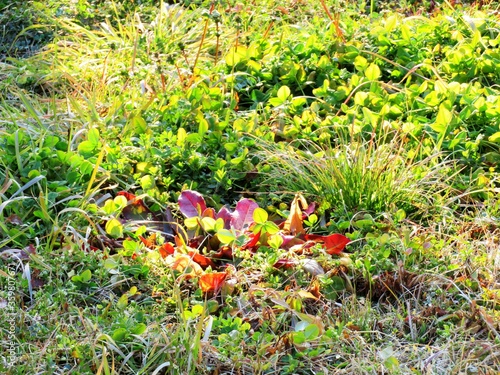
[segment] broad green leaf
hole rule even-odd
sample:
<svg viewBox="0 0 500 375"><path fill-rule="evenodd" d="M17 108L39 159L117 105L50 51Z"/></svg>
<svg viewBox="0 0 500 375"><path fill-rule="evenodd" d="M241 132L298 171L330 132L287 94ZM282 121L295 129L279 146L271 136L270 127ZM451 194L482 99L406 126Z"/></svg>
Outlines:
<svg viewBox="0 0 500 375"><path fill-rule="evenodd" d="M248 52L247 47L242 45L239 45L236 47L231 48L225 57L226 64L231 67L236 65L240 62L246 60Z"/></svg>
<svg viewBox="0 0 500 375"><path fill-rule="evenodd" d="M80 167L79 169L82 175L90 175L93 171L94 169L94 165L90 162L88 160L84 160L80 165Z"/></svg>
<svg viewBox="0 0 500 375"><path fill-rule="evenodd" d="M223 229L217 232L217 236L219 240L222 244L229 244L236 240L236 236L232 231L225 229Z"/></svg>
<svg viewBox="0 0 500 375"><path fill-rule="evenodd" d="M315 324L309 324L304 330L304 335L307 341L308 340L312 340L316 339L319 335L320 330L318 326Z"/></svg>
<svg viewBox="0 0 500 375"><path fill-rule="evenodd" d="M96 149L97 149L97 145L89 141L82 141L78 146L78 151L81 155L86 156L90 156L94 154Z"/></svg>
<svg viewBox="0 0 500 375"><path fill-rule="evenodd" d="M392 31L397 24L398 22L398 17L395 15L391 15L393 16L388 17L385 23L385 32L386 30L389 34Z"/></svg>
<svg viewBox="0 0 500 375"><path fill-rule="evenodd" d="M119 220L118 221L115 217L106 223L105 227L106 233L115 238L118 238L123 237L123 227Z"/></svg>
<svg viewBox="0 0 500 375"><path fill-rule="evenodd" d="M115 208L115 204L113 200L112 199L108 199L102 208L103 212L109 215L113 214L116 212Z"/></svg>
<svg viewBox="0 0 500 375"><path fill-rule="evenodd" d="M224 144L224 147L227 151L232 153L232 152L236 151L239 145L237 142L229 142Z"/></svg>
<svg viewBox="0 0 500 375"><path fill-rule="evenodd" d="M146 132L147 128L147 124L145 120L139 115L136 115L131 118L130 123L132 129L135 134L142 134Z"/></svg>
<svg viewBox="0 0 500 375"><path fill-rule="evenodd" d="M492 134L488 139L490 142L499 143L500 143L500 132L495 132L497 133Z"/></svg>
<svg viewBox="0 0 500 375"><path fill-rule="evenodd" d="M303 344L306 340L304 333L301 331L297 332L293 332L292 334L292 338L293 344Z"/></svg>
<svg viewBox="0 0 500 375"><path fill-rule="evenodd" d="M89 282L92 276L92 274L90 270L86 269L80 275L80 280L83 282Z"/></svg>
<svg viewBox="0 0 500 375"><path fill-rule="evenodd" d="M266 222L268 218L268 213L263 209L259 207L253 211L253 219L255 223L262 224Z"/></svg>
<svg viewBox="0 0 500 375"><path fill-rule="evenodd" d="M100 136L99 131L97 128L93 128L89 130L88 137L88 141L95 147L97 147L98 146L100 141Z"/></svg>
<svg viewBox="0 0 500 375"><path fill-rule="evenodd" d="M178 129L177 136L177 140L176 144L179 146L183 146L185 144L187 136L186 130L182 127Z"/></svg>
<svg viewBox="0 0 500 375"><path fill-rule="evenodd" d="M117 210L120 210L127 206L127 204L128 202L126 197L122 195L119 195L115 197L113 201L115 206L116 211Z"/></svg>
<svg viewBox="0 0 500 375"><path fill-rule="evenodd" d="M435 123L431 125L432 129L440 134L444 134L453 117L453 116L452 112L447 109L442 103L439 107L439 108Z"/></svg>
<svg viewBox="0 0 500 375"><path fill-rule="evenodd" d="M368 63L367 59L362 56L358 55L354 60L354 64L355 68L359 71L363 71L367 68L368 64Z"/></svg>
<svg viewBox="0 0 500 375"><path fill-rule="evenodd" d="M208 232L211 232L215 231L216 227L216 221L214 218L210 217L203 217L201 221L203 229Z"/></svg>
<svg viewBox="0 0 500 375"><path fill-rule="evenodd" d="M379 78L381 74L381 70L380 69L376 64L372 63L367 68L365 72L365 76L370 80L375 81Z"/></svg>
<svg viewBox="0 0 500 375"><path fill-rule="evenodd" d="M140 182L142 189L146 190L151 189L155 187L155 182L154 178L150 175L146 175L141 178Z"/></svg>
<svg viewBox="0 0 500 375"><path fill-rule="evenodd" d="M127 335L128 331L124 328L119 328L115 330L112 335L112 339L117 342L120 342L124 340Z"/></svg>
<svg viewBox="0 0 500 375"><path fill-rule="evenodd" d="M138 323L136 326L131 329L131 333L136 335L140 335L145 332L147 328L146 324L142 323Z"/></svg>
<svg viewBox="0 0 500 375"><path fill-rule="evenodd" d="M272 235L278 233L280 230L278 226L273 222L269 221L265 222L266 223L261 224L264 232L269 234Z"/></svg>
<svg viewBox="0 0 500 375"><path fill-rule="evenodd" d="M402 23L401 27L401 31L403 39L407 42L409 42L410 41L412 37L412 33L409 26L407 24L403 23Z"/></svg>
<svg viewBox="0 0 500 375"><path fill-rule="evenodd" d="M449 88L446 82L440 80L436 80L435 85L435 90L437 93L444 94L448 94L449 92Z"/></svg>
<svg viewBox="0 0 500 375"><path fill-rule="evenodd" d="M279 249L283 242L283 237L282 239L281 235L275 234L269 237L267 242L270 247L274 249Z"/></svg>
<svg viewBox="0 0 500 375"><path fill-rule="evenodd" d="M280 99L282 103L286 102L291 94L291 91L289 87L285 85L281 87L280 88L277 93L277 98L279 98Z"/></svg>
<svg viewBox="0 0 500 375"><path fill-rule="evenodd" d="M207 132L209 128L209 125L207 120L203 118L199 120L198 136L203 137Z"/></svg>
<svg viewBox="0 0 500 375"><path fill-rule="evenodd" d="M116 307L120 310L122 310L126 308L128 304L128 296L127 294L123 294L119 299L117 302Z"/></svg>
<svg viewBox="0 0 500 375"><path fill-rule="evenodd" d="M195 316L199 316L203 314L204 308L202 305L194 305L191 310L194 315Z"/></svg>
<svg viewBox="0 0 500 375"><path fill-rule="evenodd" d="M197 217L189 217L191 218L186 218L184 221L184 223L187 229L192 230L196 229L199 225L199 218Z"/></svg>

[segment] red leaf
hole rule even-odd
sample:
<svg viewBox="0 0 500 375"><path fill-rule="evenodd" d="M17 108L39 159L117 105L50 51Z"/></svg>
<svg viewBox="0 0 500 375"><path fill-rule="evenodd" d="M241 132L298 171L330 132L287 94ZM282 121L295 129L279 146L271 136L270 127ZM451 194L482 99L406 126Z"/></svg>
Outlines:
<svg viewBox="0 0 500 375"><path fill-rule="evenodd" d="M213 268L217 267L216 266L213 261L209 258L201 254L190 251L188 254L192 259L195 263L199 264L203 269L205 269L210 266Z"/></svg>
<svg viewBox="0 0 500 375"><path fill-rule="evenodd" d="M172 244L167 242L160 246L158 250L162 258L166 258L169 254L170 255L174 254L175 250Z"/></svg>
<svg viewBox="0 0 500 375"><path fill-rule="evenodd" d="M305 243L305 241L297 237L290 235L286 235L280 232L279 234L283 239L283 243L281 244L281 248L286 250L287 249L291 248L292 246L299 245Z"/></svg>
<svg viewBox="0 0 500 375"><path fill-rule="evenodd" d="M205 201L203 197L200 193L190 190L184 190L180 195L178 199L179 208L183 215L187 217L187 218L199 216L206 210L206 205Z"/></svg>
<svg viewBox="0 0 500 375"><path fill-rule="evenodd" d="M227 207L223 206L219 211L216 216L216 219L222 218L224 222L224 229L230 229L230 223L233 215L232 213Z"/></svg>
<svg viewBox="0 0 500 375"><path fill-rule="evenodd" d="M314 202L313 202L308 205L308 207L303 212L303 219L304 219L313 213L316 207L316 203Z"/></svg>
<svg viewBox="0 0 500 375"><path fill-rule="evenodd" d="M125 191L121 191L117 193L117 196L123 196L128 200L126 201L131 201L136 199L136 196L133 194Z"/></svg>
<svg viewBox="0 0 500 375"><path fill-rule="evenodd" d="M232 260L233 258L233 252L231 247L227 246L222 246L217 253L213 253L212 256L213 258L220 259L228 259Z"/></svg>
<svg viewBox="0 0 500 375"><path fill-rule="evenodd" d="M203 274L199 279L199 286L204 293L214 292L218 292L222 287L227 276L227 273L223 272L218 272L214 273Z"/></svg>
<svg viewBox="0 0 500 375"><path fill-rule="evenodd" d="M19 216L14 214L12 214L4 220L7 221L5 222L15 225L22 225L23 223Z"/></svg>
<svg viewBox="0 0 500 375"><path fill-rule="evenodd" d="M252 233L249 237L251 238L240 248L243 250L248 250L252 251L256 250L254 249L258 242L260 238L261 234L260 230L258 233L254 234Z"/></svg>
<svg viewBox="0 0 500 375"><path fill-rule="evenodd" d="M279 260L272 266L277 269L282 269L282 268L286 269L290 269L295 267L297 264L297 262L296 261L291 259L284 258Z"/></svg>
<svg viewBox="0 0 500 375"><path fill-rule="evenodd" d="M343 235L339 234L333 234L326 236L311 234L306 234L304 239L320 242L322 242L325 249L328 254L333 255L338 255L343 251L345 247L350 241L348 238Z"/></svg>
<svg viewBox="0 0 500 375"><path fill-rule="evenodd" d="M258 204L252 200L245 198L239 201L236 206L235 210L232 215L232 218L230 223L231 227L237 230L243 230L247 226L253 223L253 213L256 208L258 208Z"/></svg>

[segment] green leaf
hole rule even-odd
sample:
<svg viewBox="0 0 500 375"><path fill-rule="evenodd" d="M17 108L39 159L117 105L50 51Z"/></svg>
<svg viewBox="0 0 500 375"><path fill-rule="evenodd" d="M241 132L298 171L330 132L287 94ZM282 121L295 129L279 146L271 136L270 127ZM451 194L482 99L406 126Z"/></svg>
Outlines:
<svg viewBox="0 0 500 375"><path fill-rule="evenodd" d="M116 306L119 310L122 310L126 308L128 304L128 296L127 294L123 294L118 300Z"/></svg>
<svg viewBox="0 0 500 375"><path fill-rule="evenodd" d="M232 231L225 229L223 229L217 232L217 236L219 240L221 243L226 245L231 243L236 240L236 236Z"/></svg>
<svg viewBox="0 0 500 375"><path fill-rule="evenodd" d="M365 72L365 76L370 80L375 81L379 78L381 74L381 70L380 69L376 64L372 63L367 68Z"/></svg>
<svg viewBox="0 0 500 375"><path fill-rule="evenodd" d="M368 64L368 63L367 59L362 56L358 55L354 60L354 64L355 68L359 71L363 71L367 68Z"/></svg>
<svg viewBox="0 0 500 375"><path fill-rule="evenodd" d="M278 226L273 222L268 221L262 224L261 223L263 232L267 233L271 235L278 233L280 230Z"/></svg>
<svg viewBox="0 0 500 375"><path fill-rule="evenodd" d="M497 133L492 134L488 139L490 142L499 143L500 143L500 132L495 132Z"/></svg>
<svg viewBox="0 0 500 375"><path fill-rule="evenodd" d="M80 165L80 168L79 168L82 175L90 175L92 172L94 168L94 165L90 162L88 160L84 160Z"/></svg>
<svg viewBox="0 0 500 375"><path fill-rule="evenodd" d="M389 33L392 31L397 24L398 22L398 17L395 15L391 15L393 16L388 17L385 23L385 30Z"/></svg>
<svg viewBox="0 0 500 375"><path fill-rule="evenodd" d="M259 207L260 208L256 208L253 213L253 219L255 223L262 224L266 222L268 218L268 213L263 209Z"/></svg>
<svg viewBox="0 0 500 375"><path fill-rule="evenodd" d="M97 147L99 145L100 141L100 136L99 131L97 128L93 128L89 130L88 137L88 141L95 147Z"/></svg>
<svg viewBox="0 0 500 375"><path fill-rule="evenodd" d="M274 249L279 249L283 242L283 238L279 235L271 235L268 239L268 241L267 242L270 247Z"/></svg>
<svg viewBox="0 0 500 375"><path fill-rule="evenodd" d="M310 324L305 328L304 333L304 337L305 335L306 340L312 340L316 339L319 335L320 330L319 327L315 324Z"/></svg>
<svg viewBox="0 0 500 375"><path fill-rule="evenodd" d="M401 26L401 28L402 38L407 42L411 40L412 36L412 34L409 26L404 23Z"/></svg>
<svg viewBox="0 0 500 375"><path fill-rule="evenodd" d="M208 232L211 232L215 231L216 224L216 220L214 218L210 217L203 217L201 220L202 226L204 230Z"/></svg>
<svg viewBox="0 0 500 375"><path fill-rule="evenodd" d="M225 57L226 64L231 67L237 65L239 62L244 61L248 59L248 51L247 47L242 45L239 45L236 47L231 48Z"/></svg>
<svg viewBox="0 0 500 375"><path fill-rule="evenodd" d="M150 175L146 175L141 178L140 182L142 189L146 190L151 189L155 187L155 182L154 178Z"/></svg>
<svg viewBox="0 0 500 375"><path fill-rule="evenodd" d="M187 229L192 230L196 229L199 225L199 218L195 216L195 217L186 218L184 221L184 223Z"/></svg>
<svg viewBox="0 0 500 375"><path fill-rule="evenodd" d="M86 269L80 275L80 280L83 282L89 282L92 276L92 274L90 270Z"/></svg>
<svg viewBox="0 0 500 375"><path fill-rule="evenodd" d="M115 238L119 238L123 237L123 227L119 220L115 219L117 218L112 218L106 223L105 228L107 234Z"/></svg>
<svg viewBox="0 0 500 375"><path fill-rule="evenodd" d="M146 132L147 128L147 124L145 120L139 115L134 115L130 121L130 124L135 134L142 134Z"/></svg>
<svg viewBox="0 0 500 375"><path fill-rule="evenodd" d="M281 101L283 103L287 101L291 94L291 91L289 87L285 85L281 87L280 88L277 93L277 99L278 97Z"/></svg>
<svg viewBox="0 0 500 375"><path fill-rule="evenodd" d="M82 141L78 146L78 151L81 155L86 156L90 156L94 154L96 149L97 149L97 145L89 141Z"/></svg>
<svg viewBox="0 0 500 375"><path fill-rule="evenodd" d="M447 109L442 103L439 107L438 113L434 124L430 125L432 129L437 132L441 135L445 132L453 117L453 116L452 112Z"/></svg>
<svg viewBox="0 0 500 375"><path fill-rule="evenodd" d="M201 316L203 314L204 308L202 305L194 305L191 310L194 316Z"/></svg>
<svg viewBox="0 0 500 375"><path fill-rule="evenodd" d="M142 323L138 323L135 327L131 329L131 333L136 335L140 335L145 332L147 328L146 324Z"/></svg>
<svg viewBox="0 0 500 375"><path fill-rule="evenodd" d="M112 337L113 340L119 342L123 341L126 337L128 332L127 331L125 328L118 328L113 332Z"/></svg>
<svg viewBox="0 0 500 375"><path fill-rule="evenodd" d="M293 344L302 344L306 342L306 338L305 337L304 332L298 331L300 332L292 332L292 338Z"/></svg>
<svg viewBox="0 0 500 375"><path fill-rule="evenodd" d="M117 195L113 200L116 212L117 212L121 211L124 207L126 207L128 202L126 197L121 195Z"/></svg>

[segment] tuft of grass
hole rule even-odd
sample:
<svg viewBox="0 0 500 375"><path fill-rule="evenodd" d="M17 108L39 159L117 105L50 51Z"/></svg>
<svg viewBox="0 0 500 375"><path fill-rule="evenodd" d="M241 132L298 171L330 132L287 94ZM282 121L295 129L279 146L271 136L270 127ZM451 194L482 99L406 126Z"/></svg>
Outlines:
<svg viewBox="0 0 500 375"><path fill-rule="evenodd" d="M421 160L405 151L402 137L397 134L387 134L375 142L375 137L365 142L360 138L334 145L330 144L323 146L308 140L298 140L285 145L261 141L259 154L262 162L268 165L267 183L274 191L301 191L312 196L321 202L323 208L350 214L362 211L378 214L402 209L409 213L421 214L430 210L450 193L451 187L447 184L448 174L453 166L449 161L439 161L441 155L437 154Z"/></svg>

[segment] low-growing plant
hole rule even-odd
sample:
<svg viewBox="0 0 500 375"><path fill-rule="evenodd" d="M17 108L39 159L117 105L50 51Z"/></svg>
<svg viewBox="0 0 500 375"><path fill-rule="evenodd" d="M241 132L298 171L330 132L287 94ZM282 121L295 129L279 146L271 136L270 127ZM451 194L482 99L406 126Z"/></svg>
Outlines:
<svg viewBox="0 0 500 375"><path fill-rule="evenodd" d="M439 162L439 154L419 161L408 154L404 147L403 140L399 135L390 133L387 137L365 141L360 137L335 145L322 146L307 140L294 141L284 145L261 142L260 158L266 169L267 184L273 191L301 191L321 202L322 210L349 217L360 211L379 214L384 212L393 213L400 209L412 214L419 215L431 213L442 196L449 194L450 188L446 182L453 165L445 161Z"/></svg>

